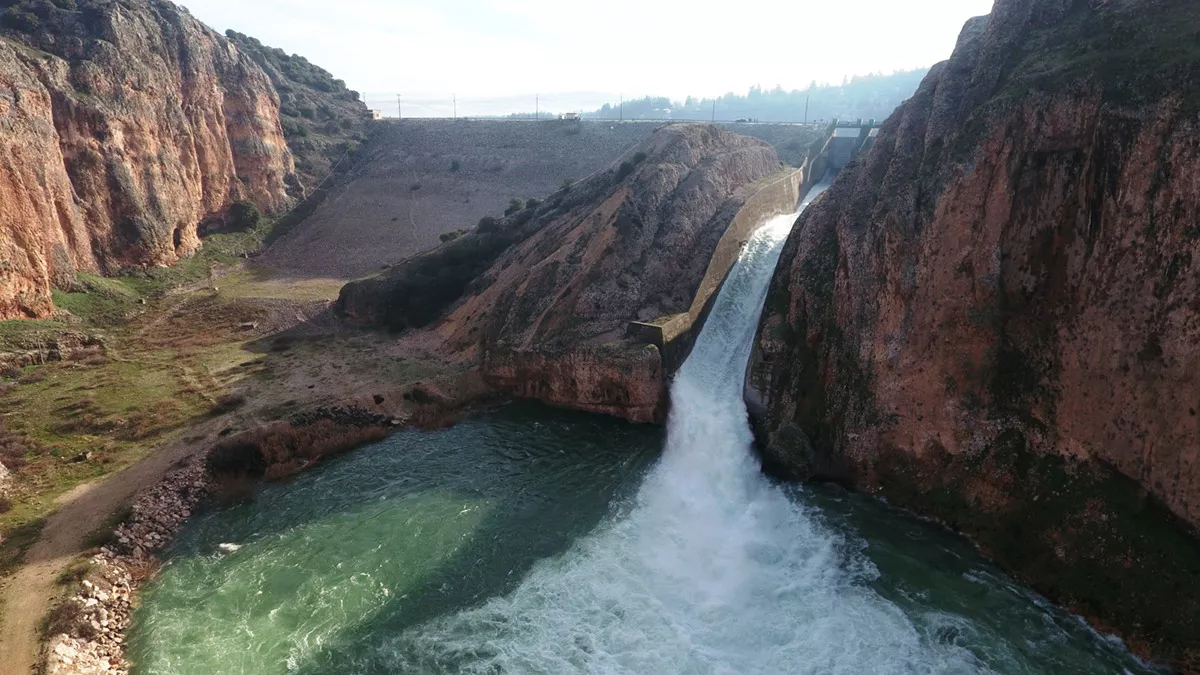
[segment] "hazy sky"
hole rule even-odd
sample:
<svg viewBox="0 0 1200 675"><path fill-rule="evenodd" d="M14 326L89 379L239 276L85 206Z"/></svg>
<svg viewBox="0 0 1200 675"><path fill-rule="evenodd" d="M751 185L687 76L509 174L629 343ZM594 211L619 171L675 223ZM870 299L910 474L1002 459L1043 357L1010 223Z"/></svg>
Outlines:
<svg viewBox="0 0 1200 675"><path fill-rule="evenodd" d="M502 104L501 97L515 97L516 109L529 109L519 101L541 91L546 107L554 108L556 93L578 93L561 99L597 98L598 103L618 92L628 97L655 94L676 98L744 92L751 86L802 88L812 81L840 81L843 76L926 66L948 58L964 20L990 11L992 0L752 0L717 2L705 0L607 0L588 2L561 0L181 0L195 16L221 32L230 27L290 52L301 54L374 99L393 99L396 92L413 101L447 99L455 92L467 115L472 102Z"/></svg>

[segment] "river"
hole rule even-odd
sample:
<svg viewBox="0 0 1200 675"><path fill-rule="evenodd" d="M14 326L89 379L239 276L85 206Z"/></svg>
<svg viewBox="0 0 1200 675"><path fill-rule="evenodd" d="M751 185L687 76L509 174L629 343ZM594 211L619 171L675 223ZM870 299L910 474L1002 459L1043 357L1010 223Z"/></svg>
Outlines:
<svg viewBox="0 0 1200 675"><path fill-rule="evenodd" d="M521 673L739 674L994 673L1149 673L1123 646L1010 580L960 538L869 499L830 487L782 485L764 478L754 453L740 388L766 288L795 215L772 219L756 233L730 275L691 354L672 384L672 411L666 430L517 403L441 432L403 432L281 485L266 486L252 503L200 514L181 531L161 576L147 588L131 634L130 655L139 674Z"/></svg>

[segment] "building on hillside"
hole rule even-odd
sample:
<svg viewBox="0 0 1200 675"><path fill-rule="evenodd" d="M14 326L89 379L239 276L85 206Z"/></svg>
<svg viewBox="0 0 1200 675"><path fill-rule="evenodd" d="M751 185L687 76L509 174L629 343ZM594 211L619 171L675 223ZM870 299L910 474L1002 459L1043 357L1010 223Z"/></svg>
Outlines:
<svg viewBox="0 0 1200 675"><path fill-rule="evenodd" d="M371 109L371 115L372 119L377 121L383 119L383 114L381 110Z"/></svg>
<svg viewBox="0 0 1200 675"><path fill-rule="evenodd" d="M581 121L581 115L576 112L567 112L569 113L564 113L559 116L559 120L570 121Z"/></svg>

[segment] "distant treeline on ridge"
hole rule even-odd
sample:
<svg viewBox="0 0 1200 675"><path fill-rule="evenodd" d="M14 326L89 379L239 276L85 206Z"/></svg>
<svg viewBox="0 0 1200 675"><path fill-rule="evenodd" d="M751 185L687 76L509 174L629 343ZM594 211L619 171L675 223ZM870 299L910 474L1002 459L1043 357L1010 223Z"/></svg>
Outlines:
<svg viewBox="0 0 1200 675"><path fill-rule="evenodd" d="M779 87L769 90L753 86L745 96L729 93L715 100L715 118L719 121L746 120L795 123L807 121L811 122L835 119L874 118L881 120L891 115L897 106L913 94L929 69L920 69L889 74L875 74L848 78L839 85L818 85L815 81L807 89L787 91ZM623 102L607 104L597 110L582 113L583 118L612 119L650 119L709 120L714 117L714 99L689 97L684 101L673 101L665 97L647 97Z"/></svg>

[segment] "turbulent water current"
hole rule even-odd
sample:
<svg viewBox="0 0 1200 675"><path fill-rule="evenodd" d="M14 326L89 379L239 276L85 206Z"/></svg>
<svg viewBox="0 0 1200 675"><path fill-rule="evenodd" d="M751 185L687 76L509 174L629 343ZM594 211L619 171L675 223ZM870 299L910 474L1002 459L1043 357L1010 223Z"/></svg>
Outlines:
<svg viewBox="0 0 1200 675"><path fill-rule="evenodd" d="M1111 641L1009 580L960 539L861 497L826 488L778 485L763 477L755 457L741 392L750 347L767 286L795 214L768 221L748 243L672 388L672 408L665 438L659 430L522 403L441 432L402 433L281 486L267 487L252 504L202 514L183 531L162 577L149 588L135 624L131 652L140 673L492 673L768 674L1087 673L1152 672Z"/></svg>

